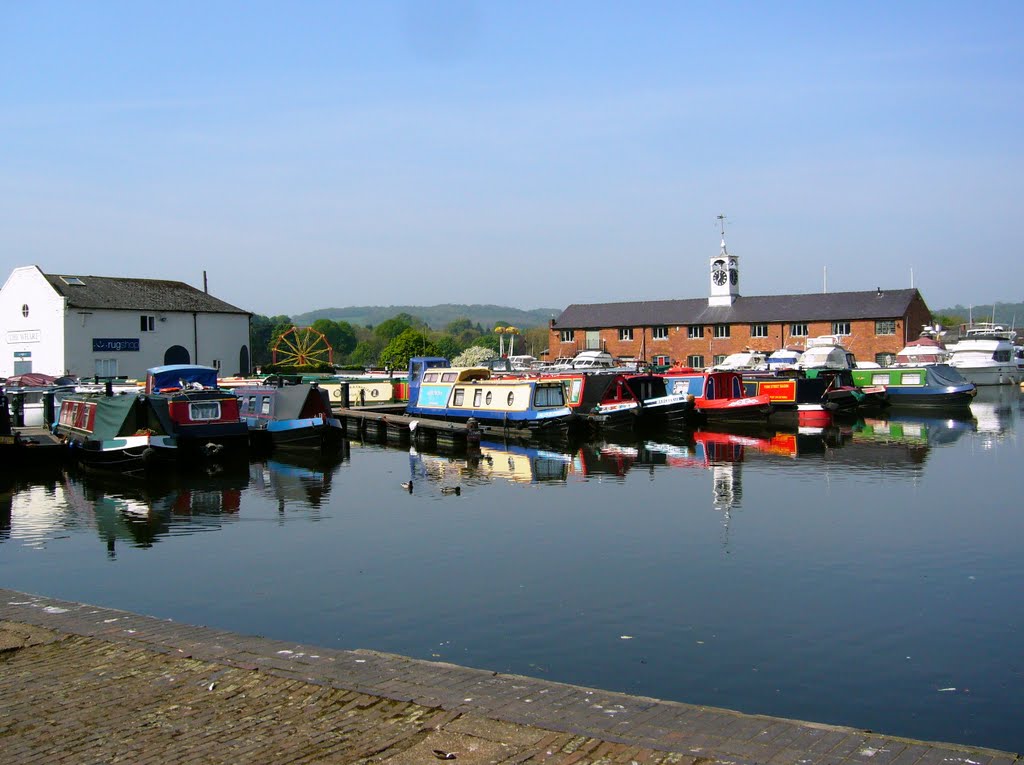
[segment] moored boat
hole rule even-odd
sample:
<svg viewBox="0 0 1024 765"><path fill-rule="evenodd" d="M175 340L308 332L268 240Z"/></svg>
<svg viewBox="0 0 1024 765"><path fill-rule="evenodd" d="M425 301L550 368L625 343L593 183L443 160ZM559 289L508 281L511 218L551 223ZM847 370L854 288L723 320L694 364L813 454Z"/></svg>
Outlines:
<svg viewBox="0 0 1024 765"><path fill-rule="evenodd" d="M325 449L341 443L344 433L341 421L333 416L329 396L317 383L299 383L292 385L265 385L236 387L233 392L238 398L240 415L248 428L250 443L256 450L285 449Z"/></svg>
<svg viewBox="0 0 1024 765"><path fill-rule="evenodd" d="M96 393L70 393L63 398L53 430L66 444L72 457L85 467L125 472L134 472L152 467L158 463L174 460L177 454L176 440L172 434L173 426L165 402L151 400L148 396L129 393L118 394Z"/></svg>
<svg viewBox="0 0 1024 765"><path fill-rule="evenodd" d="M219 387L216 368L203 366L182 364L155 367L147 370L145 393L154 403L166 405L178 454L183 458L225 458L246 453L248 446L248 428L239 415L238 400L233 392Z"/></svg>
<svg viewBox="0 0 1024 765"><path fill-rule="evenodd" d="M897 407L934 408L968 408L977 393L976 385L969 382L954 368L945 364L928 364L916 367L904 366L875 369L853 369L852 376L855 384L862 386L881 385L886 389L890 406Z"/></svg>
<svg viewBox="0 0 1024 765"><path fill-rule="evenodd" d="M772 410L771 398L765 393L748 394L745 388L742 375L735 371L701 372L693 370L670 369L664 374L670 390L674 393L692 395L694 410L699 418L708 421L755 421L767 419Z"/></svg>
<svg viewBox="0 0 1024 765"><path fill-rule="evenodd" d="M537 377L508 377L492 378L490 370L482 367L451 367L442 359L434 366L428 366L430 359L415 356L410 362L409 378L410 382L409 401L406 410L407 415L463 422L473 419L482 424L510 428L529 435L566 434L574 414L566 404L565 390L560 380Z"/></svg>
<svg viewBox="0 0 1024 765"><path fill-rule="evenodd" d="M979 323L967 328L959 341L948 348L950 355L948 364L956 369L964 378L978 386L987 385L1019 384L1023 376L1016 362L1014 351L1014 340L1016 332L992 323Z"/></svg>

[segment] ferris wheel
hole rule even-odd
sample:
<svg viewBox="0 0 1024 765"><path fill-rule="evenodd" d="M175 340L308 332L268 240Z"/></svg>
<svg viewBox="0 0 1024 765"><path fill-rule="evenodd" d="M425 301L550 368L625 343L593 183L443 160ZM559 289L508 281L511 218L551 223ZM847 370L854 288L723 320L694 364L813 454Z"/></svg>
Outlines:
<svg viewBox="0 0 1024 765"><path fill-rule="evenodd" d="M324 334L310 327L293 327L283 333L272 348L272 363L295 367L313 367L333 363L333 349Z"/></svg>

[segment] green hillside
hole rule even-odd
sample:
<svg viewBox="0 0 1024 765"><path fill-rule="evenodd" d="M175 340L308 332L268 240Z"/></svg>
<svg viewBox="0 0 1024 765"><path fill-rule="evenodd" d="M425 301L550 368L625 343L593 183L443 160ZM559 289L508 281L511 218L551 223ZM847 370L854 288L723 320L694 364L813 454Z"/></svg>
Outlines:
<svg viewBox="0 0 1024 765"><path fill-rule="evenodd" d="M291 317L293 322L300 325L308 325L319 319L329 319L335 321L344 321L355 326L375 326L401 313L406 313L423 320L432 329L443 330L452 320L466 318L475 324L490 328L498 324L510 325L523 329L546 326L550 319L557 317L561 312L560 308L542 308L529 310L493 305L442 304L433 306L365 306L319 309Z"/></svg>

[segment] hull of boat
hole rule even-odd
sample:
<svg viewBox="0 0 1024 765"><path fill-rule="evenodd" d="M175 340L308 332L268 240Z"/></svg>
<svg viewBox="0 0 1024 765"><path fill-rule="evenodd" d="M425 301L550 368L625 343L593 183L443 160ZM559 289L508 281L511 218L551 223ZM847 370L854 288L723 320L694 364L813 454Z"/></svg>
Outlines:
<svg viewBox="0 0 1024 765"><path fill-rule="evenodd" d="M966 380L979 386L984 385L1015 385L1020 383L1022 378L1021 372L1015 364L1010 363L1006 364L979 366L962 366L951 362L950 366L957 370Z"/></svg>
<svg viewBox="0 0 1024 765"><path fill-rule="evenodd" d="M707 423L724 422L765 422L772 411L772 406L767 395L733 399L718 399L694 402L694 409L700 419Z"/></svg>
<svg viewBox="0 0 1024 765"><path fill-rule="evenodd" d="M339 419L333 418L314 417L306 419L281 421L275 421L268 424L266 431L271 445L276 449L295 449L310 450L323 449L341 442L345 433Z"/></svg>

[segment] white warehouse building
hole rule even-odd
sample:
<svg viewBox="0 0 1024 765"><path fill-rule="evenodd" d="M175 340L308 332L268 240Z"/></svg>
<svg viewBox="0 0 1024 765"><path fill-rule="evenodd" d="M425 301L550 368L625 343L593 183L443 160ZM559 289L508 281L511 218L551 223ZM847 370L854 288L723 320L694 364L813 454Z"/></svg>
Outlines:
<svg viewBox="0 0 1024 765"><path fill-rule="evenodd" d="M147 369L165 364L198 364L220 368L226 375L250 372L249 330L251 314L184 283L173 281L43 273L36 265L15 268L0 290L0 327L3 331L3 346L0 350L0 377L33 372L55 376L144 378Z"/></svg>

